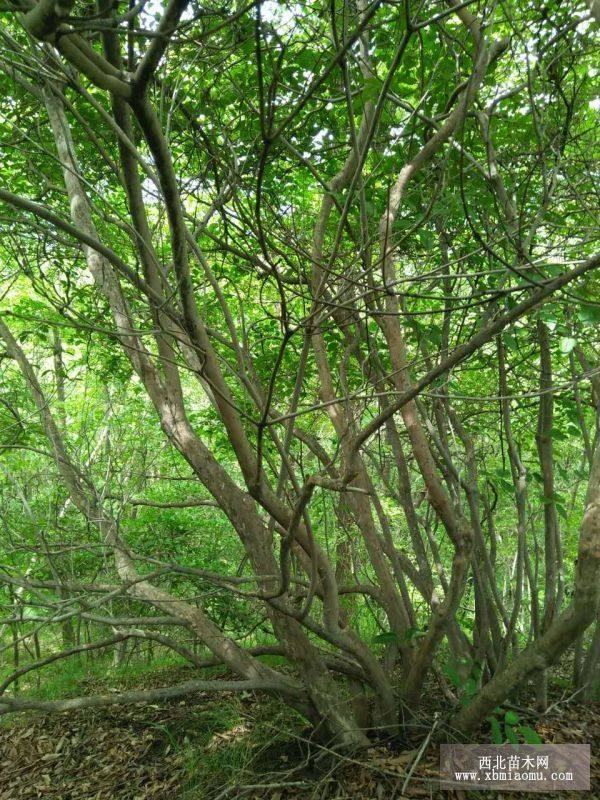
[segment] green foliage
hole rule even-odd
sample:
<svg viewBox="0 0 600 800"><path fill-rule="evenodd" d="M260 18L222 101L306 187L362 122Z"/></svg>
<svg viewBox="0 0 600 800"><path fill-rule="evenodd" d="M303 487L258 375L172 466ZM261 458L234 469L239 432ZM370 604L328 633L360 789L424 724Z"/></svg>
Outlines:
<svg viewBox="0 0 600 800"><path fill-rule="evenodd" d="M381 659L422 648L444 672L465 707L479 694L484 678L539 636L550 594L560 614L570 599L597 419L600 279L594 268L543 299L534 293L587 260L597 250L597 41L591 20L576 21L568 4L509 2L467 12L481 18L484 46L499 45L479 83L472 72L481 48L477 25L434 2L405 9L393 1L369 5L365 21L359 3L224 5L210 0L200 8L192 2L167 34L156 35L164 6L132 8L125 17L110 3L96 13L77 1L69 11L67 48L57 32L40 41L22 26L29 4L3 12L4 48L0 56L1 114L0 313L8 328L0 350L0 652L3 674L81 640L81 624L91 639L187 603L181 626L166 624L152 664L162 661L166 644L184 652L203 639L189 619L199 610L231 648L280 644L289 656L267 662L305 685L305 654L314 646L322 658ZM21 680L21 691L52 699L79 692L83 678L111 668L108 656L65 660ZM493 741L531 741L537 734L509 710L489 716ZM228 769L219 750L203 759L190 742L189 768L202 788ZM252 756L243 736L229 750L230 767L243 774ZM165 44L146 87L134 76L146 53ZM539 301L501 330L481 333L534 295ZM417 393L374 431L369 426L415 384ZM237 725L235 703L205 731ZM81 34L82 60L70 61L68 43ZM282 631L302 630L301 644L290 647ZM311 478L314 490L306 507L299 501ZM61 126L51 126L53 97ZM368 685L373 663L360 665ZM159 594L149 598L142 576ZM123 87L121 101L106 83ZM473 551L458 552L463 537Z"/></svg>
<svg viewBox="0 0 600 800"><path fill-rule="evenodd" d="M542 741L538 733L532 727L520 723L520 716L514 710L508 710L503 713L501 709L495 709L493 714L487 717L486 720L490 725L492 743L497 744L509 743L512 744L518 744L522 741L527 744L542 744Z"/></svg>

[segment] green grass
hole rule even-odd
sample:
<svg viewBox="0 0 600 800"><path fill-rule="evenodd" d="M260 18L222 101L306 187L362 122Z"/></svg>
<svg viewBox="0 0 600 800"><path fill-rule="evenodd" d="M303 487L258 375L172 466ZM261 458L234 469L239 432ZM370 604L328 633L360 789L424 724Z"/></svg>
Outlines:
<svg viewBox="0 0 600 800"><path fill-rule="evenodd" d="M181 800L207 800L227 787L261 781L261 774L285 766L287 762L276 760L276 754L285 750L289 746L291 730L300 733L304 724L294 712L265 697L247 709L239 697L226 696L196 716L192 731L188 731L183 743L184 766L186 773Z"/></svg>
<svg viewBox="0 0 600 800"><path fill-rule="evenodd" d="M184 767L186 774L182 789L181 800L206 800L210 791L216 794L225 787L234 783L252 782L252 771L253 751L252 747L248 742L241 740L224 745L213 751L208 751L195 745L189 744L184 747Z"/></svg>
<svg viewBox="0 0 600 800"><path fill-rule="evenodd" d="M151 663L147 663L146 659L133 659L128 663L118 667L113 666L112 655L92 660L80 655L54 662L40 669L25 674L19 680L19 695L23 697L29 696L45 700L53 700L73 697L85 694L102 692L117 685L121 688L134 686L148 676L154 677L162 671L168 672L186 666L188 662L176 655L167 654L154 657ZM13 673L13 666L2 666L0 670L0 682Z"/></svg>

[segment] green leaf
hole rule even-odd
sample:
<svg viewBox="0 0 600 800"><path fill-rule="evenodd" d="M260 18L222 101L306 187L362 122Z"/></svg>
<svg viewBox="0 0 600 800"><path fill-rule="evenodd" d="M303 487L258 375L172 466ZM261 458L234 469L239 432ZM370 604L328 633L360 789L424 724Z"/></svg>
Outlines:
<svg viewBox="0 0 600 800"><path fill-rule="evenodd" d="M596 306L589 306L583 305L578 312L578 317L583 325L594 325L600 323L600 308Z"/></svg>
<svg viewBox="0 0 600 800"><path fill-rule="evenodd" d="M427 249L434 249L436 242L436 237L434 233L430 231L425 230L421 230L417 235L420 243L422 245Z"/></svg>
<svg viewBox="0 0 600 800"><path fill-rule="evenodd" d="M491 736L493 744L503 744L503 738L500 724L497 718L493 716L487 718L490 724L491 728Z"/></svg>
<svg viewBox="0 0 600 800"><path fill-rule="evenodd" d="M560 350L563 354L568 354L572 352L577 343L577 339L570 337L562 337L559 344Z"/></svg>
<svg viewBox="0 0 600 800"><path fill-rule="evenodd" d="M376 100L379 94L381 87L381 81L376 77L371 77L366 80L362 93L365 102L372 100Z"/></svg>
<svg viewBox="0 0 600 800"><path fill-rule="evenodd" d="M441 345L442 336L442 332L438 325L431 325L427 330L425 334L427 340L437 346Z"/></svg>
<svg viewBox="0 0 600 800"><path fill-rule="evenodd" d="M505 725L505 730L507 741L512 744L519 744L519 739L514 729L511 725Z"/></svg>
<svg viewBox="0 0 600 800"><path fill-rule="evenodd" d="M538 313L539 318L546 324L551 331L554 330L558 322L556 311L552 306L548 305L549 306L542 307Z"/></svg>
<svg viewBox="0 0 600 800"><path fill-rule="evenodd" d="M519 732L527 744L542 744L542 740L538 734L534 729L529 726L521 725L517 728Z"/></svg>
<svg viewBox="0 0 600 800"><path fill-rule="evenodd" d="M460 687L463 682L460 676L455 668L449 664L445 664L442 671L455 687Z"/></svg>
<svg viewBox="0 0 600 800"><path fill-rule="evenodd" d="M547 211L544 216L545 220L557 225L561 225L564 224L564 218L558 214L553 212Z"/></svg>
<svg viewBox="0 0 600 800"><path fill-rule="evenodd" d="M409 627L404 635L404 640L409 642L417 638L419 638L425 635L425 632L419 629L414 627Z"/></svg>
<svg viewBox="0 0 600 800"><path fill-rule="evenodd" d="M506 725L514 725L518 723L520 718L518 714L514 711L508 710L505 714L504 720Z"/></svg>
<svg viewBox="0 0 600 800"><path fill-rule="evenodd" d="M516 337L510 332L505 334L504 339L505 345L508 350L518 350L519 346Z"/></svg>

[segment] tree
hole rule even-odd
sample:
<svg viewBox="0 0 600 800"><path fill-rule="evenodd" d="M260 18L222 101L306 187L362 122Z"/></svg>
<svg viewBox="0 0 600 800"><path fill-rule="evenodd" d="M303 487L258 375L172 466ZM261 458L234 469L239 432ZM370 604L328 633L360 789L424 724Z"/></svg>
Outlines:
<svg viewBox="0 0 600 800"><path fill-rule="evenodd" d="M597 205L593 84L588 73L595 45L592 11L556 5L340 3L288 7L269 2L223 7L170 0L157 16L143 5L11 2L3 7L2 250L7 282L0 333L4 346L6 487L11 503L30 506L29 470L55 464L50 484L36 490L23 546L7 538L3 581L26 602L10 616L15 642L77 617L117 633L77 645L64 630L62 658L136 637L171 648L201 669L206 662L165 626L180 628L240 678L222 687L270 691L296 710L338 748L366 745L365 697L370 697L368 728L397 732L399 699L415 707L431 672L449 693L440 666L469 691L452 724L468 732L530 676L544 673L597 618L600 559L597 341ZM7 695L16 678L48 661L40 655L5 681L0 711L68 706ZM167 512L179 507L200 533L166 546ZM61 487L49 534L38 520L55 482ZM184 471L194 495L171 494L167 470ZM210 565L211 531L227 540L227 557ZM279 671L260 659L264 651L282 653L290 667ZM201 681L163 690L172 694L207 685ZM89 409L78 381L86 382L96 407ZM267 644L243 645L259 628ZM229 599L223 608L210 599L215 588ZM583 509L578 542L568 533ZM590 475L585 502L580 484L586 467ZM110 701L88 696L80 706Z"/></svg>

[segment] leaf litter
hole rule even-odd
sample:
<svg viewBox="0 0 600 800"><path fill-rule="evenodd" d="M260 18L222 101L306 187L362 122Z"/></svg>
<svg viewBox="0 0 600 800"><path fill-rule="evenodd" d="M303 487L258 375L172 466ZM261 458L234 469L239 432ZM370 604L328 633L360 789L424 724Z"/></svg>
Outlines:
<svg viewBox="0 0 600 800"><path fill-rule="evenodd" d="M227 698L202 692L175 703L90 709L51 715L30 715L15 724L0 726L0 800L184 800L202 800L242 798L249 800L343 800L474 799L490 800L490 792L441 792L438 783L438 748L432 743L412 766L423 730L416 724L414 741L392 747L382 743L352 759L321 752L318 745L309 745L302 760L298 748L290 747L289 754L281 750L281 736L277 750L261 748L261 757L250 782L246 771L238 784L204 787L200 794L190 789L183 751L200 716ZM600 796L600 702L583 704L567 703L530 720L544 742L591 744L592 799ZM246 698L240 705L242 720L228 731L212 733L202 748L208 754L233 746L241 737L251 736L256 707L265 700L259 696ZM543 800L555 797L561 800L580 800L581 793L501 793L502 800ZM483 729L478 739L489 743L489 732Z"/></svg>

